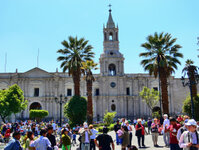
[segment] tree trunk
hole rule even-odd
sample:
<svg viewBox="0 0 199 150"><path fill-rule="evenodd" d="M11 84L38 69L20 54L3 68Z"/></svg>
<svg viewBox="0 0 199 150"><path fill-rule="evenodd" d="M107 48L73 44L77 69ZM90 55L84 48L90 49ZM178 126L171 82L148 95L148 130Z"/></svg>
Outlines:
<svg viewBox="0 0 199 150"><path fill-rule="evenodd" d="M163 114L169 114L169 106L168 95L168 91L167 87L168 89L167 79L167 75L163 69L161 67L160 74L161 88L161 96L162 100L161 98L162 102L163 110Z"/></svg>
<svg viewBox="0 0 199 150"><path fill-rule="evenodd" d="M74 87L74 95L79 96L80 96L80 80L81 74L79 69L73 73L73 77Z"/></svg>
<svg viewBox="0 0 199 150"><path fill-rule="evenodd" d="M88 80L87 83L87 100L88 98L87 107L87 118L88 124L92 124L93 120L93 110L92 95L92 80Z"/></svg>

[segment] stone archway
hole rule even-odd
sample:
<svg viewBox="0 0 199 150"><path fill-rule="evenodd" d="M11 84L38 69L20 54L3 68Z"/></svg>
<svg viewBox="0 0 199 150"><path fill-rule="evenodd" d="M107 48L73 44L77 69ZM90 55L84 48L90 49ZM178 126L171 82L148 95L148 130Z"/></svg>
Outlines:
<svg viewBox="0 0 199 150"><path fill-rule="evenodd" d="M29 106L29 110L35 109L36 110L41 110L42 108L41 104L38 102L34 102Z"/></svg>

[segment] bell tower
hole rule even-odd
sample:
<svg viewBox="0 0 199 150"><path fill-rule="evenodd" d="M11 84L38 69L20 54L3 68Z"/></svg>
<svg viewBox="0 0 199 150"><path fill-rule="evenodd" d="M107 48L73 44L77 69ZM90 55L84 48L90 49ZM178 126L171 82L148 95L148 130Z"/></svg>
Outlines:
<svg viewBox="0 0 199 150"><path fill-rule="evenodd" d="M112 17L112 11L110 7L109 11L109 15L107 24L103 27L103 31L104 39L103 46L104 50L100 57L100 72L102 76L120 76L124 74L124 65L123 63L124 59L123 55L119 52L119 45L118 30L119 32L118 26L116 27ZM110 4L109 6L111 6Z"/></svg>

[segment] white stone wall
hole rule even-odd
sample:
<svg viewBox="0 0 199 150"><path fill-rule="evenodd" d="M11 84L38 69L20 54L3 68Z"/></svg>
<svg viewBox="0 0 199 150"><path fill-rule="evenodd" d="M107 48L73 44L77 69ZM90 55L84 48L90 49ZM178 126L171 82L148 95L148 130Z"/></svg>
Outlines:
<svg viewBox="0 0 199 150"><path fill-rule="evenodd" d="M95 76L96 80L93 84L93 104L94 116L96 120L98 114L102 118L106 110L111 111L111 105L115 104L116 107L117 117L123 117L128 115L128 117L134 117L149 116L151 113L149 109L139 96L139 93L145 85L150 88L158 87L158 80L145 74L129 74L122 76L102 76L99 74ZM29 71L24 73L17 73L10 74L0 73L0 89L5 89L12 84L17 83L21 87L24 92L24 96L28 101L28 107L23 113L24 118L29 118L29 110L30 106L33 102L37 102L41 104L42 108L49 111L49 118L59 119L60 113L60 108L59 104L55 101L55 97L59 97L60 93L61 94L66 96L68 88L72 89L72 93L74 96L73 82L72 78L67 75L68 74L63 75L63 73L48 73L38 68ZM178 114L182 112L182 108L183 102L189 93L189 87L183 87L180 79L171 77L168 81L168 87L170 114ZM86 96L86 83L82 78L81 83L81 95ZM34 88L40 88L39 97L34 97ZM95 88L99 88L100 92L100 96L95 96ZM128 97L126 94L126 89L128 86L130 89L130 94ZM116 85L113 89L110 85L111 82L115 82ZM19 114L16 116L20 117L23 115ZM68 97L69 100L72 97Z"/></svg>

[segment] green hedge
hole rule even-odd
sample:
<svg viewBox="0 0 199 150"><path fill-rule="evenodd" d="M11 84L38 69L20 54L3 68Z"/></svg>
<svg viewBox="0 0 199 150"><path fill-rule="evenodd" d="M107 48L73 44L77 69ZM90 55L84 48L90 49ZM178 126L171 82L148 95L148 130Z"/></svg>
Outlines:
<svg viewBox="0 0 199 150"><path fill-rule="evenodd" d="M108 131L110 131L114 130L114 125L116 124L109 124L111 125L107 127L108 129ZM103 125L101 124L103 126L101 126L97 128L98 132L103 132L104 123Z"/></svg>
<svg viewBox="0 0 199 150"><path fill-rule="evenodd" d="M29 117L32 118L36 118L34 119L38 118L41 119L49 115L49 112L46 110L30 110L29 113Z"/></svg>

